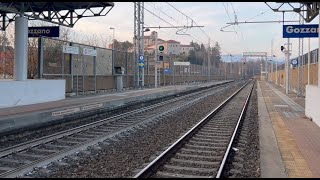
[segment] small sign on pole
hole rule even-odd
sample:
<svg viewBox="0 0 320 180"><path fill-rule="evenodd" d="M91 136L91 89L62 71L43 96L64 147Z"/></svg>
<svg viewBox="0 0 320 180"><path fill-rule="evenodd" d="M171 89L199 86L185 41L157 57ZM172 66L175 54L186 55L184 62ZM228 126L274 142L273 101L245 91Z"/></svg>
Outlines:
<svg viewBox="0 0 320 180"><path fill-rule="evenodd" d="M141 55L140 54L138 64L139 68L144 68L144 57L145 56Z"/></svg>

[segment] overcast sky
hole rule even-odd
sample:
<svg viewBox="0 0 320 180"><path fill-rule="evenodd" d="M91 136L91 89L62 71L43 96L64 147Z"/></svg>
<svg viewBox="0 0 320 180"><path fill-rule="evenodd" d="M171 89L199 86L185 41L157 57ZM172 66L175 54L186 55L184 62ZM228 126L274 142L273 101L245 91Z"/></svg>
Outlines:
<svg viewBox="0 0 320 180"><path fill-rule="evenodd" d="M222 49L222 54L241 54L246 51L271 52L271 42L273 38L273 52L279 58L283 60L284 56L279 47L287 43L287 39L282 38L282 23L252 23L240 24L237 26L230 26L223 29L226 31L237 31L237 33L233 32L221 32L220 29L227 25L226 23L235 21L235 13L239 22L269 21L282 20L282 13L274 12L263 2L168 2L145 2L145 26L171 26L170 24L178 26L191 25L191 21L185 15L193 19L196 24L205 27L201 28L191 28L186 31L190 36L176 34L177 29L150 29L158 31L158 37L166 40L173 39L181 42L181 44L189 44L192 40L195 42L203 42L207 47L208 39L207 34L211 39L211 47L214 42L219 42ZM93 17L80 19L72 29L78 33L104 35L112 40L112 31L108 28L115 27L115 38L120 41L128 41L132 42L134 27L134 6L133 2L114 2L115 6L106 16L100 17ZM298 39L290 39L293 49L291 57L298 55ZM285 13L285 20L299 20L298 13ZM318 38L311 38L311 50L318 47ZM319 24L319 18L317 17L309 24ZM304 41L304 52L307 53L307 38ZM275 7L280 5L276 3L269 3ZM298 24L298 22L292 22L284 24ZM179 10L179 12L169 5L170 4ZM288 9L285 5L281 9ZM151 33L146 31L145 36ZM163 20L155 16L160 16ZM151 11L154 15L146 10Z"/></svg>

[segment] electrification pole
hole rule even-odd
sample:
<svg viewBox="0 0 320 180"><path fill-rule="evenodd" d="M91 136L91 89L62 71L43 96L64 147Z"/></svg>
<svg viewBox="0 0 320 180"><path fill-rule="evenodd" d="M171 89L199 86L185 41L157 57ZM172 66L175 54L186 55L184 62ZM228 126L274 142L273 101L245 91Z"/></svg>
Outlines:
<svg viewBox="0 0 320 180"><path fill-rule="evenodd" d="M135 84L136 88L145 86L144 85L144 66L140 67L138 63L139 61L139 57L142 56L144 57L144 26L143 28L144 22L144 2L135 2L134 5L134 60L136 68L135 69L136 75L136 79ZM143 60L143 65L144 63L144 58Z"/></svg>

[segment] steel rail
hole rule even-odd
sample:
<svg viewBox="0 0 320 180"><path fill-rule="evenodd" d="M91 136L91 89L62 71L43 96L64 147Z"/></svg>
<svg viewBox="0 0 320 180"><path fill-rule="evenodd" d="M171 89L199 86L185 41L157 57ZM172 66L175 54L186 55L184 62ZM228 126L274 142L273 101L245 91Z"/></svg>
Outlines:
<svg viewBox="0 0 320 180"><path fill-rule="evenodd" d="M129 115L136 114L143 111L141 109L132 111L119 115L101 120L97 121L100 123L95 122L84 125L68 130L57 133L24 143L19 144L2 150L0 153L0 158L11 154L26 150L26 149L35 147L41 144L47 143L52 141L58 139L74 134L78 132L86 130L111 121L103 122L104 121L109 120L113 118L118 118L125 115ZM50 162L58 158L61 158L71 153L73 153L88 146L88 145L92 145L102 141L106 139L106 137L112 136L117 134L121 131L125 132L128 129L136 123L132 123L131 125L127 125L120 130L118 130L107 135L98 135L94 140L89 142L85 144L81 143L78 145L71 146L64 150L60 150L60 151L51 155L45 156L38 160L33 161L32 163L28 163L18 168L0 174L0 177L15 177L15 175L23 173L27 170L31 171L34 166L41 166ZM214 85L208 89L197 92L192 93L185 96L181 96L168 101L159 103L145 108L146 110L156 108L163 105L190 97L215 89L219 89L212 94L228 88L222 86L230 82ZM197 101L204 97L199 97ZM178 107L184 106L183 104ZM113 120L116 121L117 119Z"/></svg>
<svg viewBox="0 0 320 180"><path fill-rule="evenodd" d="M228 156L230 152L231 147L234 141L234 139L238 131L239 126L241 121L244 117L245 113L249 103L248 103L251 96L254 85L253 83L253 85L250 92L247 97L246 101L244 105L241 113L238 120L237 124L235 128L232 136L228 145L228 147L225 154L223 158L223 160L219 168L216 178L220 178L222 172L225 166L226 161Z"/></svg>
<svg viewBox="0 0 320 180"><path fill-rule="evenodd" d="M184 143L186 139L188 139L194 135L209 119L210 118L216 114L233 98L245 87L250 83L253 81L250 81L244 85L238 90L230 96L216 108L208 114L187 132L170 146L145 167L135 175L134 176L133 178L144 178L149 176L160 166L161 162L165 160L180 147Z"/></svg>

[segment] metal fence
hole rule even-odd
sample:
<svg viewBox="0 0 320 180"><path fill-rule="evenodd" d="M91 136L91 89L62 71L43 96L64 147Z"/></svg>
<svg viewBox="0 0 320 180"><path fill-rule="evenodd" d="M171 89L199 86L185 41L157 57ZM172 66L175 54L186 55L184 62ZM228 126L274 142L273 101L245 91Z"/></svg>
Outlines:
<svg viewBox="0 0 320 180"><path fill-rule="evenodd" d="M45 37L38 38L38 46L29 47L28 54L28 79L32 78L39 79L66 79L66 94L83 95L116 90L116 85L113 67L122 67L126 70L123 76L123 89L134 88L137 80L136 68L138 68L134 61L134 56L132 52L125 52L66 41ZM174 85L195 82L201 82L208 81L209 77L208 72L208 67L200 65L191 64L190 66L174 66L172 58L168 58L157 64L158 70L158 86ZM145 55L144 76L145 87L154 87L155 83L155 64L154 57ZM210 80L220 80L225 78L223 70L211 68ZM78 47L79 51L77 54L63 53L63 46ZM83 48L96 49L96 56L83 55ZM13 72L13 63L14 59L11 58L12 66L8 72ZM7 78L12 77L7 73Z"/></svg>

